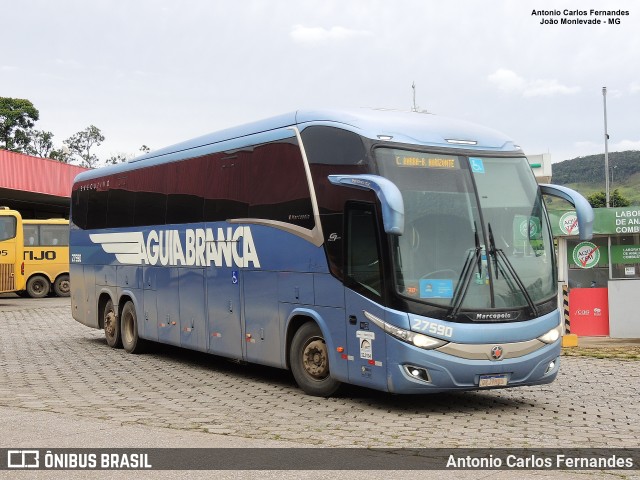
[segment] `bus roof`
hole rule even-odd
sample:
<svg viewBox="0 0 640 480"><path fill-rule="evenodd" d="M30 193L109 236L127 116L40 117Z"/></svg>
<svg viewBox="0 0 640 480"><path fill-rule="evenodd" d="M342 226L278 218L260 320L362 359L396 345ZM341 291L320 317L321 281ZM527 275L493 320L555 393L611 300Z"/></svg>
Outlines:
<svg viewBox="0 0 640 480"><path fill-rule="evenodd" d="M424 113L368 109L353 109L351 110L300 110L208 134L163 148L135 158L126 163L107 167L82 173L76 177L76 182L138 168L166 161L175 161L188 156L190 150L258 134L293 126L297 126L300 130L313 125L332 126L345 129L374 140L382 139L400 143L471 150L522 153L520 148L510 138L495 130L465 121Z"/></svg>

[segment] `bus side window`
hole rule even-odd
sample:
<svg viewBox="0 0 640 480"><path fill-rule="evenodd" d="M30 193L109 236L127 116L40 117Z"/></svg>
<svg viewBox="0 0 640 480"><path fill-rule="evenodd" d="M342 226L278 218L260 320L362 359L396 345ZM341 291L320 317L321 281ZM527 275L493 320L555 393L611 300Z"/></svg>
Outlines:
<svg viewBox="0 0 640 480"><path fill-rule="evenodd" d="M350 208L347 214L347 243L346 268L347 276L358 285L362 286L367 291L381 297L382 280L380 256L378 247L376 221L373 208L359 205Z"/></svg>
<svg viewBox="0 0 640 480"><path fill-rule="evenodd" d="M39 237L39 229L37 225L29 225L23 224L24 242L24 246L36 246L40 244Z"/></svg>

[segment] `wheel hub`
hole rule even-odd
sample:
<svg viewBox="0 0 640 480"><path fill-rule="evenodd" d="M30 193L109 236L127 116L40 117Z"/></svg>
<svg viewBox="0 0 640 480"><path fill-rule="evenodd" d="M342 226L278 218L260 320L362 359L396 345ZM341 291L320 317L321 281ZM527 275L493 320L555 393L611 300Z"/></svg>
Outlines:
<svg viewBox="0 0 640 480"><path fill-rule="evenodd" d="M329 369L328 366L327 351L325 343L320 339L315 339L308 343L303 354L303 363L305 371L311 376L317 379L322 379L327 377Z"/></svg>
<svg viewBox="0 0 640 480"><path fill-rule="evenodd" d="M115 332L115 314L113 311L109 311L105 317L105 326L104 326L106 334L110 336L113 336Z"/></svg>

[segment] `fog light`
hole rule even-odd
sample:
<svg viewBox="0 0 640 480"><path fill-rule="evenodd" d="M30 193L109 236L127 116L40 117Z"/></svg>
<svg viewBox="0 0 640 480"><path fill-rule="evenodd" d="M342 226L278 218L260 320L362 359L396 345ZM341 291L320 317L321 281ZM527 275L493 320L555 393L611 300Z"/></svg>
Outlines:
<svg viewBox="0 0 640 480"><path fill-rule="evenodd" d="M426 382L430 382L431 380L427 370L423 368L410 365L404 365L403 367L405 371L411 378L419 380Z"/></svg>
<svg viewBox="0 0 640 480"><path fill-rule="evenodd" d="M555 369L556 365L556 360L554 360L549 363L547 368L545 372L545 375L549 373Z"/></svg>

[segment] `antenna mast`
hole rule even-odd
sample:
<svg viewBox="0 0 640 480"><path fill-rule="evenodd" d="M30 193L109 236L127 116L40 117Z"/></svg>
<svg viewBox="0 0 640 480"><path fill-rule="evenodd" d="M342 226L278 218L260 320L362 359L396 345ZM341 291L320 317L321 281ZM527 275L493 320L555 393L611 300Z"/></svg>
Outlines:
<svg viewBox="0 0 640 480"><path fill-rule="evenodd" d="M416 91L415 80L412 84L413 96L413 105L412 110L413 112L417 112L418 110L418 108L416 104Z"/></svg>

